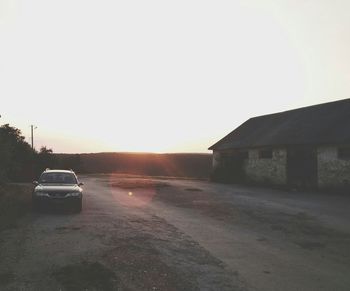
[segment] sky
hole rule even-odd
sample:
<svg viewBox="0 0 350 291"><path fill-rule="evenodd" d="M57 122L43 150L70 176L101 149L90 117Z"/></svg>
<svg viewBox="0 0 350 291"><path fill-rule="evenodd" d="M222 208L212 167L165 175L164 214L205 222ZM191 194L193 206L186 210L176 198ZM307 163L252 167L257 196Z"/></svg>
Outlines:
<svg viewBox="0 0 350 291"><path fill-rule="evenodd" d="M109 151L174 152L209 152L207 148L251 117L350 97L350 0L289 0L173 1L59 0L0 0L0 116L0 124L9 123L21 130L26 139L30 142L30 125L36 125L34 144L37 149L44 145L59 153L105 152Z"/></svg>

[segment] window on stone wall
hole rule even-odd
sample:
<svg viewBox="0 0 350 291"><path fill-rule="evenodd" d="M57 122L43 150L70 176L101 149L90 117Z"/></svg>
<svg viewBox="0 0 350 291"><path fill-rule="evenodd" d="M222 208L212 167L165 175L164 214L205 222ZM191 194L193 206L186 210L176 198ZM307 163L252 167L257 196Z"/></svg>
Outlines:
<svg viewBox="0 0 350 291"><path fill-rule="evenodd" d="M339 147L338 150L338 158L341 159L350 159L350 146L346 147Z"/></svg>
<svg viewBox="0 0 350 291"><path fill-rule="evenodd" d="M265 150L260 150L259 153L259 158L262 159L272 159L272 150L270 149L263 149Z"/></svg>

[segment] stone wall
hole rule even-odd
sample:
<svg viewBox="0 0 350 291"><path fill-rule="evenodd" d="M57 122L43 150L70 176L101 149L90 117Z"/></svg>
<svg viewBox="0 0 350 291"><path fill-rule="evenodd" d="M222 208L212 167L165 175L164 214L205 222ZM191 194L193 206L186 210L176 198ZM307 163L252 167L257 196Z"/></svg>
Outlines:
<svg viewBox="0 0 350 291"><path fill-rule="evenodd" d="M317 149L318 167L318 184L319 188L343 188L347 187L350 188L350 159L338 159L338 148L335 146L322 146Z"/></svg>
<svg viewBox="0 0 350 291"><path fill-rule="evenodd" d="M282 148L272 150L272 158L263 158L259 157L259 149L252 149L248 151L250 157L244 161L243 169L246 177L246 182L262 184L281 185L287 185L287 150ZM343 188L350 189L350 159L338 158L338 146L322 146L317 148L317 157L318 169L317 173L318 181L318 186L320 189L335 188ZM214 151L213 154L213 170L218 169L226 161L224 161L229 151L222 152Z"/></svg>
<svg viewBox="0 0 350 291"><path fill-rule="evenodd" d="M247 181L250 181L256 183L266 184L283 185L287 183L286 169L287 157L287 153L286 149L274 149L272 152L272 158L259 158L259 149L249 150L249 159L245 161L245 169Z"/></svg>

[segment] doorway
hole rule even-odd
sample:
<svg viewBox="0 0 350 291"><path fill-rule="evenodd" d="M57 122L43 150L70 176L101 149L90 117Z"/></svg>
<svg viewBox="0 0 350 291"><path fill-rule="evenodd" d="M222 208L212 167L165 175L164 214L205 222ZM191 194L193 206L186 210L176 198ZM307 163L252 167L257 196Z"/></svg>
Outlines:
<svg viewBox="0 0 350 291"><path fill-rule="evenodd" d="M236 152L235 153L230 155L230 156L227 160L227 169L230 181L230 182L237 183L243 183L245 180L244 162L248 157L248 152L242 152Z"/></svg>
<svg viewBox="0 0 350 291"><path fill-rule="evenodd" d="M290 187L294 187L304 189L312 189L317 187L317 152L315 148L307 147L295 147L287 149L287 182Z"/></svg>

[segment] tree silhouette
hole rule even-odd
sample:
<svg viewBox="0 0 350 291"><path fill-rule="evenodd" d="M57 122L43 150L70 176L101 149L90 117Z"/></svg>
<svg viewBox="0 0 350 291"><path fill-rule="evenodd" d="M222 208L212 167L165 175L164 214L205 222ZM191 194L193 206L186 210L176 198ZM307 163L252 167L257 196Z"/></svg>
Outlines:
<svg viewBox="0 0 350 291"><path fill-rule="evenodd" d="M52 150L45 147L41 148L39 153L32 149L30 145L26 142L24 137L19 129L8 124L5 124L0 127L0 184L9 181L29 181L39 174L38 172L47 167L51 167L55 166L56 160Z"/></svg>
<svg viewBox="0 0 350 291"><path fill-rule="evenodd" d="M53 154L53 150L44 146L43 145L40 149L40 150L36 157L36 164L37 168L36 173L39 174L45 169L48 168L55 168L57 164L57 161L54 155Z"/></svg>
<svg viewBox="0 0 350 291"><path fill-rule="evenodd" d="M19 181L24 179L28 179L32 174L32 164L35 152L31 148L29 144L25 140L25 139L20 130L7 124L0 126L0 177L1 181L8 181L6 180Z"/></svg>

